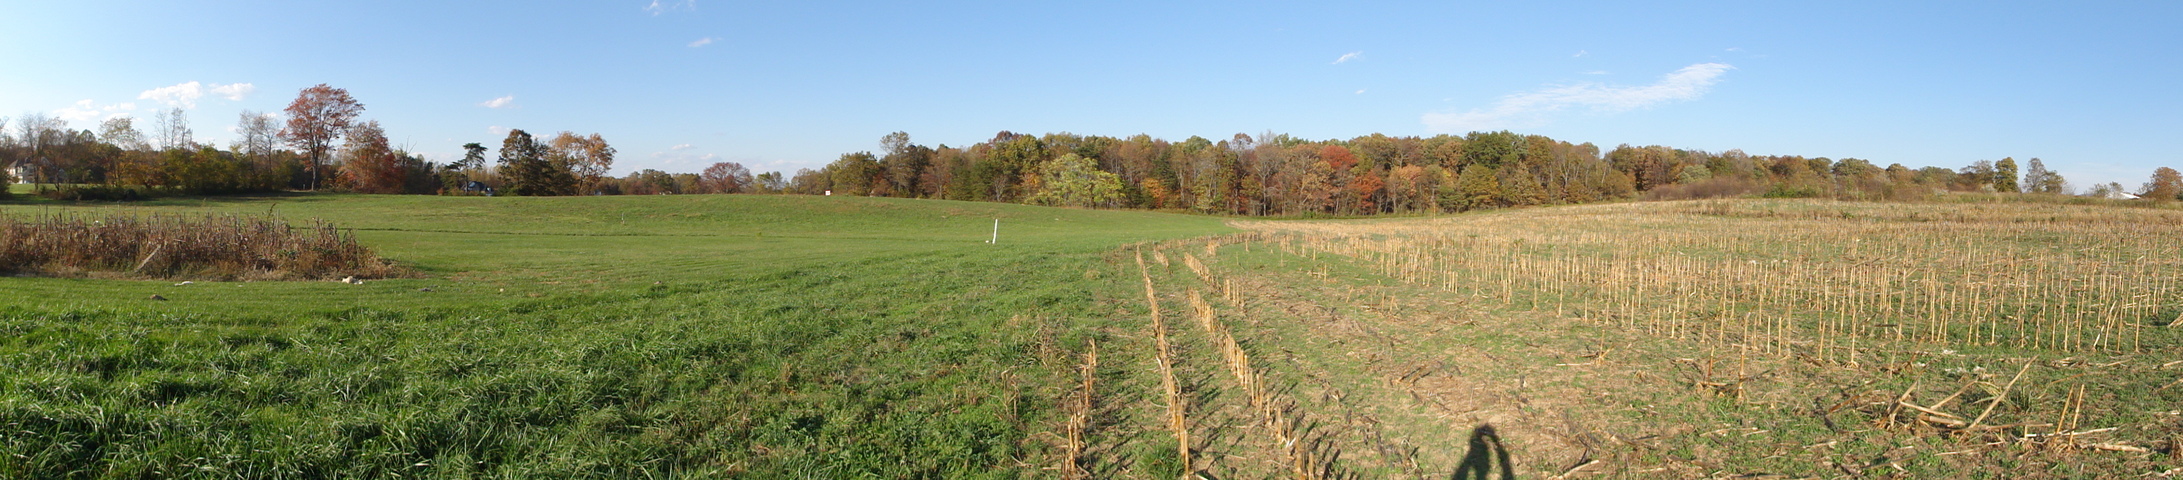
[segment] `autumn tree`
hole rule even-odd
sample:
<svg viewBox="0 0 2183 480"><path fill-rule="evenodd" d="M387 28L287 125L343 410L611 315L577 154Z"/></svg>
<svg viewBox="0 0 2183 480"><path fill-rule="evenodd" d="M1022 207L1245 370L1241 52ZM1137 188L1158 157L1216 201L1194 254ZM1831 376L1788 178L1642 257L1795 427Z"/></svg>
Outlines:
<svg viewBox="0 0 2183 480"><path fill-rule="evenodd" d="M1496 180L1500 185L1502 203L1517 206L1542 205L1551 202L1544 187L1526 164L1520 163L1505 165L1496 172Z"/></svg>
<svg viewBox="0 0 2183 480"><path fill-rule="evenodd" d="M1615 169L1629 175L1636 180L1638 191L1644 191L1675 183L1679 157L1678 152L1671 148L1660 146L1633 147L1628 145L1621 145L1606 155L1606 161ZM1777 168L1775 172L1779 178L1795 180L1794 171L1810 171L1814 166L1807 162L1799 168Z"/></svg>
<svg viewBox="0 0 2183 480"><path fill-rule="evenodd" d="M403 193L406 177L401 158L390 146L382 128L375 120L354 125L345 136L346 141L341 149L339 171L342 182L355 191L365 193Z"/></svg>
<svg viewBox="0 0 2183 480"><path fill-rule="evenodd" d="M674 175L657 169L644 169L629 175L624 181L628 186L628 193L636 195L650 195L683 193Z"/></svg>
<svg viewBox="0 0 2183 480"><path fill-rule="evenodd" d="M913 197L918 196L924 191L919 184L932 159L934 152L931 148L912 144L908 133L897 131L884 136L881 141L884 156L879 160L880 165L892 196Z"/></svg>
<svg viewBox="0 0 2183 480"><path fill-rule="evenodd" d="M859 196L870 195L874 186L884 182L880 166L876 157L868 152L858 152L843 155L824 169L829 178L830 188L835 194Z"/></svg>
<svg viewBox="0 0 2183 480"><path fill-rule="evenodd" d="M548 142L547 160L557 169L567 172L576 181L572 193L588 194L596 191L601 181L611 168L616 152L600 135L595 133L588 136L580 136L570 131L562 131Z"/></svg>
<svg viewBox="0 0 2183 480"><path fill-rule="evenodd" d="M701 180L698 174L690 173L673 173L671 177L677 193L694 193L698 191Z"/></svg>
<svg viewBox="0 0 2183 480"><path fill-rule="evenodd" d="M2139 198L2158 201L2166 201L2183 199L2183 174L2170 167L2160 167L2154 171L2149 182L2142 187L2139 194Z"/></svg>
<svg viewBox="0 0 2183 480"><path fill-rule="evenodd" d="M1098 169L1095 161L1070 153L1042 163L1034 172L1037 184L1026 203L1042 205L1083 207L1112 206L1121 200L1121 181L1117 175Z"/></svg>
<svg viewBox="0 0 2183 480"><path fill-rule="evenodd" d="M989 199L1003 201L1011 201L1022 194L1021 177L1047 157L1047 147L1038 137L1002 131L990 142L991 148L982 164L989 164L992 168L974 172L969 179L979 193L979 199Z"/></svg>
<svg viewBox="0 0 2183 480"><path fill-rule="evenodd" d="M1375 172L1369 170L1362 174L1354 176L1349 185L1349 192L1356 200L1356 209L1358 213L1378 213L1381 209L1381 195L1387 183Z"/></svg>
<svg viewBox="0 0 2183 480"><path fill-rule="evenodd" d="M701 172L699 185L702 193L742 193L752 185L752 175L748 169L739 163L733 162L719 162L713 164Z"/></svg>
<svg viewBox="0 0 2183 480"><path fill-rule="evenodd" d="M798 170L788 182L786 192L791 193L810 195L821 195L832 189L831 179L827 174L821 171L804 168Z"/></svg>
<svg viewBox="0 0 2183 480"><path fill-rule="evenodd" d="M135 126L134 118L126 116L117 116L106 120L101 123L97 139L100 144L96 148L109 156L103 178L105 182L114 183L127 177L119 172L143 172L149 170L156 157L148 153L150 148L143 135Z"/></svg>
<svg viewBox="0 0 2183 480"><path fill-rule="evenodd" d="M1394 212L1403 212L1433 209L1433 195L1436 188L1437 175L1428 172L1428 168L1415 165L1408 165L1391 169L1387 178L1387 196Z"/></svg>
<svg viewBox="0 0 2183 480"><path fill-rule="evenodd" d="M1837 198L1862 199L1872 199L1884 195L1888 189L1888 172L1864 159L1846 158L1834 164L1831 174L1835 178Z"/></svg>
<svg viewBox="0 0 2183 480"><path fill-rule="evenodd" d="M1346 171L1357 165L1359 159L1348 149L1338 145L1328 145L1321 148L1318 153L1319 157L1328 164L1332 170L1341 171Z"/></svg>
<svg viewBox="0 0 2183 480"><path fill-rule="evenodd" d="M2030 193L2055 194L2062 194L2067 188L2067 182L2059 173L2047 169L2040 158L2032 158L2028 162L2023 178L2023 190Z"/></svg>
<svg viewBox="0 0 2183 480"><path fill-rule="evenodd" d="M1992 161L1980 160L1959 170L1956 179L1952 182L1951 187L1957 190L1974 191L1992 188L1994 179L1998 178L1996 166Z"/></svg>
<svg viewBox="0 0 2183 480"><path fill-rule="evenodd" d="M289 118L283 136L305 154L310 170L309 188L315 190L322 184L321 171L326 156L334 141L342 137L351 126L355 118L363 112L364 106L349 95L346 90L321 84L301 90L297 98L284 110Z"/></svg>
<svg viewBox="0 0 2183 480"><path fill-rule="evenodd" d="M2023 191L2019 186L2018 163L2011 157L2006 157L1994 164L1994 177L1991 184L1997 192L2014 193Z"/></svg>
<svg viewBox="0 0 2183 480"><path fill-rule="evenodd" d="M1455 194L1456 207L1465 210L1499 207L1501 200L1502 190L1497 177L1496 169L1480 163L1471 163L1463 168L1455 183Z"/></svg>

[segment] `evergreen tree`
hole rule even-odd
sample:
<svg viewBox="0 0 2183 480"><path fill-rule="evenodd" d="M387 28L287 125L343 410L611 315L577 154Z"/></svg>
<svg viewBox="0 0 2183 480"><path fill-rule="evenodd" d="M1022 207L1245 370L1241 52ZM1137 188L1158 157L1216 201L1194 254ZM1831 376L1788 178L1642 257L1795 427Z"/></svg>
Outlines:
<svg viewBox="0 0 2183 480"><path fill-rule="evenodd" d="M512 195L539 196L568 195L576 190L575 177L565 170L557 168L546 158L547 146L537 141L528 133L519 129L510 131L501 148L499 161L501 173L508 183L506 190Z"/></svg>

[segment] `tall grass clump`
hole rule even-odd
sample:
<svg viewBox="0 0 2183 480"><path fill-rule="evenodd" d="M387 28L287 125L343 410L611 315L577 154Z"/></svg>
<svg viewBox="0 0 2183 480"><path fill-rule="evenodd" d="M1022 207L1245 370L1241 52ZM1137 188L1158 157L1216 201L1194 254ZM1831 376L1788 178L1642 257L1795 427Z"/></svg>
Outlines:
<svg viewBox="0 0 2183 480"><path fill-rule="evenodd" d="M230 280L330 279L351 276L370 278L399 276L403 271L358 243L353 234L344 232L327 222L314 220L310 227L294 228L274 218L226 215L187 216L118 214L99 217L60 215L0 216L0 274L76 277L91 276L186 278Z"/></svg>

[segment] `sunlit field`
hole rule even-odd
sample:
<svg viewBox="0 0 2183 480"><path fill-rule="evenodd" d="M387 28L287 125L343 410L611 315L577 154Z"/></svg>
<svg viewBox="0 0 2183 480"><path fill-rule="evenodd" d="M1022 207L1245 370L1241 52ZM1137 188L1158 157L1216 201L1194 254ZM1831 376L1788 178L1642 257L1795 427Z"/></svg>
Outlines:
<svg viewBox="0 0 2183 480"><path fill-rule="evenodd" d="M519 198L297 195L95 206L16 199L8 213L45 215L218 213L333 222L413 274L357 283L54 278L0 278L0 361L16 374L0 380L0 477L618 477L645 476L1105 478L1461 478L1508 473L1525 478L2132 477L2173 471L2183 428L2182 310L2183 211L2037 203L1876 203L1752 199L1567 206L1388 219L1277 221L923 200L745 195Z"/></svg>
<svg viewBox="0 0 2183 480"><path fill-rule="evenodd" d="M617 477L754 474L829 477L1033 477L1050 447L1034 433L1056 430L1053 390L1069 382L1052 346L1080 341L1110 317L1094 296L1104 288L1101 254L1127 242L1225 231L1217 219L1148 213L1057 209L985 203L791 196L686 196L515 198L300 195L264 198L169 200L150 204L65 206L19 200L7 213L229 213L272 216L300 223L321 218L349 229L377 253L421 273L415 277L347 283L15 278L0 279L0 422L0 477ZM988 245L994 219L1001 220L1000 243Z"/></svg>
<svg viewBox="0 0 2183 480"><path fill-rule="evenodd" d="M1958 477L2058 477L2135 476L2171 470L2183 422L2174 406L2183 403L2183 332L2176 325L2183 215L2169 210L2022 204L1893 204L1755 199L1565 207L1415 219L1312 222L1238 222L1250 233L1163 243L1147 250L1146 288L1165 313L1164 322L1139 329L1161 362L1131 366L1142 385L1181 385L1178 392L1136 394L1182 401L1135 402L1113 414L1151 430L1184 431L1155 438L1114 427L1108 434L1151 445L1190 441L1190 452L1143 447L1133 465L1215 472L1215 476L1391 477L1503 472L1534 478ZM1119 354L1108 345L1100 366Z"/></svg>

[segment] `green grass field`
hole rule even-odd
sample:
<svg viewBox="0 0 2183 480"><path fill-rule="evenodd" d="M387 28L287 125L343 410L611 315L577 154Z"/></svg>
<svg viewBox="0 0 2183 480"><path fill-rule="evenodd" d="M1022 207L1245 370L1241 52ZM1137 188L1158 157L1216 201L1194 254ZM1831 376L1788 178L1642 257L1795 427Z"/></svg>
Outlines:
<svg viewBox="0 0 2183 480"><path fill-rule="evenodd" d="M73 206L20 197L0 205L7 214L232 213L334 221L419 276L346 283L0 278L0 462L0 478L649 477L856 478L1176 478L1190 471L1208 478L1487 478L1504 469L1525 478L2157 478L2183 472L2183 299L2181 215L2173 210L2012 202L1899 204L1760 199L1574 206L1393 219L1231 222L1213 217L920 200L784 196L456 198L322 194ZM1000 218L1000 244L984 243Z"/></svg>
<svg viewBox="0 0 2183 480"><path fill-rule="evenodd" d="M58 205L19 197L3 209L13 214L222 212L326 219L355 230L364 244L424 275L366 282L197 282L30 278L0 279L0 436L0 477L619 477L741 474L760 477L1038 477L1036 432L1051 431L1052 390L1067 381L1054 344L1082 341L1108 313L1095 299L1109 286L1103 254L1124 243L1227 231L1220 219L1138 212L1074 210L982 203L801 196L692 196L537 198L292 195L257 198L178 199L125 205ZM986 245L995 218L1001 221L1000 243Z"/></svg>

